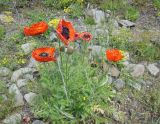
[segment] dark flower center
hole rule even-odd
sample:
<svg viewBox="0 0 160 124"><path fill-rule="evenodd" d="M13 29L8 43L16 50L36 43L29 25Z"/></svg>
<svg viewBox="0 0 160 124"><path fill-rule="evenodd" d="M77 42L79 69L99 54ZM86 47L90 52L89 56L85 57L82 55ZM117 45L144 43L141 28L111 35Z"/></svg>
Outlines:
<svg viewBox="0 0 160 124"><path fill-rule="evenodd" d="M84 33L83 38L90 38L90 35L86 34L85 35Z"/></svg>
<svg viewBox="0 0 160 124"><path fill-rule="evenodd" d="M67 27L63 26L62 27L62 34L68 41L69 37L69 29Z"/></svg>
<svg viewBox="0 0 160 124"><path fill-rule="evenodd" d="M47 53L42 53L38 56L44 57L48 57L50 55Z"/></svg>

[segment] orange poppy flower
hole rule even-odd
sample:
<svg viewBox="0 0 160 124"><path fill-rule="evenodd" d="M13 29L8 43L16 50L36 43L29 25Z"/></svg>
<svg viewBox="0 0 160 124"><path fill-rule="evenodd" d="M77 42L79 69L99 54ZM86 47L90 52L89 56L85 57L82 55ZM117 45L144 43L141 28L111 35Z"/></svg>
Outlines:
<svg viewBox="0 0 160 124"><path fill-rule="evenodd" d="M32 56L36 61L43 62L56 61L55 52L56 51L55 48L45 47L41 48L39 48L32 51Z"/></svg>
<svg viewBox="0 0 160 124"><path fill-rule="evenodd" d="M82 34L81 32L79 36L82 40L86 41L90 41L92 39L92 35L88 32L82 32Z"/></svg>
<svg viewBox="0 0 160 124"><path fill-rule="evenodd" d="M47 31L48 27L48 24L46 22L43 21L33 24L29 27L24 27L24 34L27 36L33 36L41 34Z"/></svg>
<svg viewBox="0 0 160 124"><path fill-rule="evenodd" d="M65 45L68 45L69 43L74 41L75 39L75 34L76 32L72 25L72 23L68 21L66 21L63 19L61 19L57 27L56 31L58 36L62 41Z"/></svg>
<svg viewBox="0 0 160 124"><path fill-rule="evenodd" d="M110 61L116 62L120 61L123 57L123 55L120 50L116 49L112 49L110 50L106 50L106 58Z"/></svg>

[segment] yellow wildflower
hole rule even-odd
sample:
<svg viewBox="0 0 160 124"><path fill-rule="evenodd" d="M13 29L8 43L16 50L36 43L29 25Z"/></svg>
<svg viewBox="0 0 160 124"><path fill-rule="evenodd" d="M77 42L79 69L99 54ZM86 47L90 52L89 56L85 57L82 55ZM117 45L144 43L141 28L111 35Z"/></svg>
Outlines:
<svg viewBox="0 0 160 124"><path fill-rule="evenodd" d="M56 29L60 20L61 19L52 19L48 24L51 28L53 25L54 29Z"/></svg>
<svg viewBox="0 0 160 124"><path fill-rule="evenodd" d="M3 13L7 15L12 15L12 12L8 11L4 11Z"/></svg>
<svg viewBox="0 0 160 124"><path fill-rule="evenodd" d="M8 59L5 57L2 61L2 62L4 65L8 63Z"/></svg>
<svg viewBox="0 0 160 124"><path fill-rule="evenodd" d="M15 21L14 20L13 17L8 15L4 15L2 18L3 22L7 23L11 23Z"/></svg>
<svg viewBox="0 0 160 124"><path fill-rule="evenodd" d="M66 13L71 13L72 11L73 10L69 7L67 8L65 8L64 11Z"/></svg>

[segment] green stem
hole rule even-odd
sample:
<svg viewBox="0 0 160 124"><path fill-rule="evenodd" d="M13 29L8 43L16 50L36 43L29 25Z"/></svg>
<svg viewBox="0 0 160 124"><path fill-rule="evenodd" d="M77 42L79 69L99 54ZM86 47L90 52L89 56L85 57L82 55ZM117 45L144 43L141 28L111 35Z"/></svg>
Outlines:
<svg viewBox="0 0 160 124"><path fill-rule="evenodd" d="M64 79L64 76L61 69L60 65L60 61L59 58L57 63L58 63L59 72L60 72L63 84L64 92L67 99L68 102L68 96L67 92L66 83Z"/></svg>
<svg viewBox="0 0 160 124"><path fill-rule="evenodd" d="M59 51L60 55L59 53L61 62L62 63L62 67L63 67L63 63L62 56L60 49L60 40L59 43L59 49L60 53Z"/></svg>

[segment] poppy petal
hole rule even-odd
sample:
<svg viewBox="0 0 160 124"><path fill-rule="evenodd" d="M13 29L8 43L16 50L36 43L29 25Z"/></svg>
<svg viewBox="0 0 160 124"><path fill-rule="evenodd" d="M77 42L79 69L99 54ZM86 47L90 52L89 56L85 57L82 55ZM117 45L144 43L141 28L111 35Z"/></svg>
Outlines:
<svg viewBox="0 0 160 124"><path fill-rule="evenodd" d="M120 50L116 49L108 49L110 50L106 50L106 58L110 61L116 62L120 61L123 57L122 52L121 54Z"/></svg>
<svg viewBox="0 0 160 124"><path fill-rule="evenodd" d="M41 48L39 48L32 51L32 56L36 61L43 62L56 61L55 52L56 51L55 48L45 47Z"/></svg>
<svg viewBox="0 0 160 124"><path fill-rule="evenodd" d="M47 31L48 27L48 24L46 22L42 21L41 22L35 23L28 27L24 27L24 34L27 36L33 36L41 34Z"/></svg>
<svg viewBox="0 0 160 124"><path fill-rule="evenodd" d="M69 43L74 41L75 39L75 34L76 32L74 28L73 27L72 23L68 21L66 21L63 19L62 18L59 22L59 23L56 30L58 36L62 41L65 45L68 45Z"/></svg>

